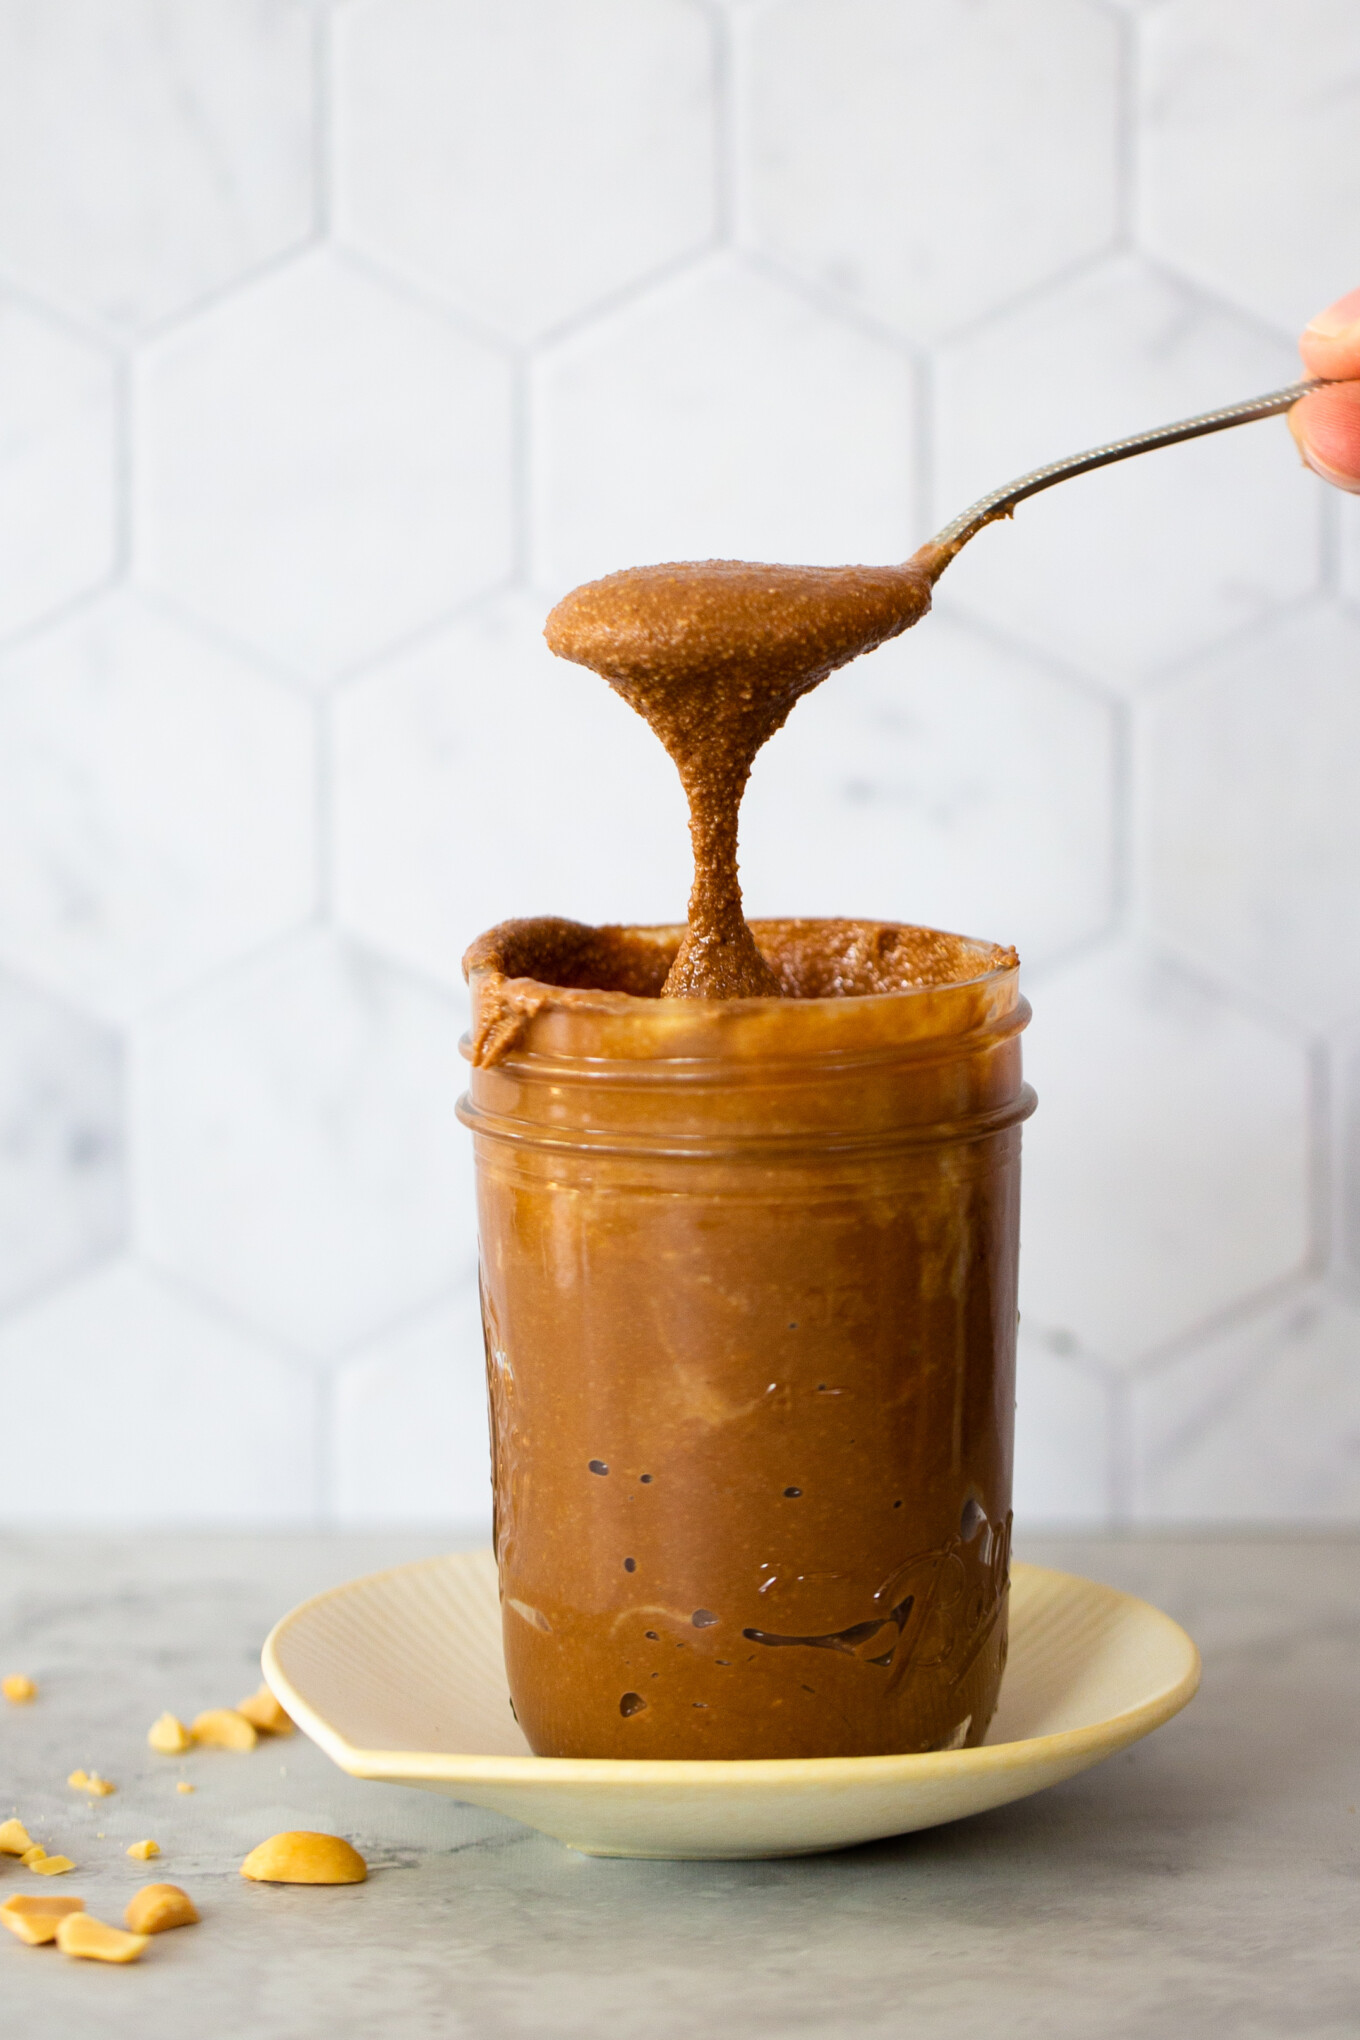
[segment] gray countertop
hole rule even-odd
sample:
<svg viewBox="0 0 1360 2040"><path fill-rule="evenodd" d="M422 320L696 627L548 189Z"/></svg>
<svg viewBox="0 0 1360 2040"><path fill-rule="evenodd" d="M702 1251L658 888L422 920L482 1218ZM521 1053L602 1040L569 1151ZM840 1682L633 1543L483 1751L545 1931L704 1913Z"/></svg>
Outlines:
<svg viewBox="0 0 1360 2040"><path fill-rule="evenodd" d="M178 1761L153 1757L143 1739L154 1715L232 1703L258 1681L258 1647L274 1618L300 1597L355 1574L448 1547L448 1537L9 1537L0 1541L0 1672L29 1671L43 1688L31 1707L0 1706L0 1818L17 1811L37 1838L79 1865L56 1885L114 1921L136 1885L160 1877L183 1883L201 1906L202 1926L163 1936L128 1970L80 1963L0 1937L0 1998L7 2030L106 2040L312 2040L312 2036L581 2036L581 2040L752 2035L1137 2040L1139 2036L1354 2036L1360 2029L1360 1539L1336 1533L1324 1538L1022 1540L1021 1556L1093 1575L1156 1600L1190 1628L1205 1656L1204 1688L1187 1712L1148 1741L1048 1793L966 1822L833 1856L769 1862L675 1864L587 1859L503 1819L429 1794L350 1781L299 1735L241 1756L199 1750ZM366 1886L319 1890L251 1885L236 1870L250 1846L286 1826L347 1833L371 1862ZM117 1795L89 1805L64 1782L78 1764L118 1781ZM125 1845L150 1834L163 1846L156 1863L129 1862ZM0 1892L37 1884L5 1858Z"/></svg>

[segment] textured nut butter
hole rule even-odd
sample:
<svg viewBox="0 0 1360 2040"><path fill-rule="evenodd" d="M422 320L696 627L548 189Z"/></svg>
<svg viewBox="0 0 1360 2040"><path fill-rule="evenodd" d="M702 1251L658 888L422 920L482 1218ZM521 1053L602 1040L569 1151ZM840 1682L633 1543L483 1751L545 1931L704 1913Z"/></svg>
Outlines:
<svg viewBox="0 0 1360 2040"><path fill-rule="evenodd" d="M756 922L754 936L786 996L719 1001L659 998L683 932L523 921L494 930L468 952L476 1038L516 1027L510 1051L473 1067L462 1114L475 1132L483 1302L492 1419L496 1538L510 1694L529 1743L540 1754L650 1758L860 1755L980 1741L994 1708L1006 1651L1020 1127L1031 1100L1020 1079L1019 1031L1027 1017L1013 952L880 922Z"/></svg>
<svg viewBox="0 0 1360 2040"><path fill-rule="evenodd" d="M755 756L786 719L796 701L836 668L910 627L929 610L932 585L949 556L929 546L900 567L814 568L717 561L677 563L626 570L577 588L552 611L544 634L554 653L597 671L648 722L677 766L689 804L694 870L688 929L664 988L665 996L717 998L780 995L781 986L761 957L743 917L737 865L738 810Z"/></svg>
<svg viewBox="0 0 1360 2040"><path fill-rule="evenodd" d="M927 552L900 569L797 569L714 562L635 570L580 588L553 612L546 635L555 650L598 671L647 719L678 766L689 802L696 871L687 928L594 928L560 920L510 921L481 938L464 958L473 996L470 1089L459 1110L474 1132L504 1643L514 1709L532 1748L543 1755L652 1758L864 1755L980 1742L995 1706L1006 1650L1020 1124L1033 1102L1020 1077L1019 1034L1027 1019L1014 952L925 929L861 921L745 922L737 876L737 812L753 758L799 698L834 668L917 621L946 556Z"/></svg>

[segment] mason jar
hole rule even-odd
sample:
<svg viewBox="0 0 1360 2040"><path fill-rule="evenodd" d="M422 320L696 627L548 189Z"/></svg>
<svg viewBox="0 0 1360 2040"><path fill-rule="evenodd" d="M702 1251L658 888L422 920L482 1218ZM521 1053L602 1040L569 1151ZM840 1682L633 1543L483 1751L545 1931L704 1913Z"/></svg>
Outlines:
<svg viewBox="0 0 1360 2040"><path fill-rule="evenodd" d="M469 950L471 1080L459 1112L474 1136L503 1641L513 1710L539 1755L622 1758L772 1758L924 1751L980 1742L995 1708L1006 1655L1021 1124L1035 1101L1021 1077L1020 1034L1029 1016L1013 950L881 921L753 922L788 997L717 1001L659 998L680 928L600 928L543 919L502 924Z"/></svg>

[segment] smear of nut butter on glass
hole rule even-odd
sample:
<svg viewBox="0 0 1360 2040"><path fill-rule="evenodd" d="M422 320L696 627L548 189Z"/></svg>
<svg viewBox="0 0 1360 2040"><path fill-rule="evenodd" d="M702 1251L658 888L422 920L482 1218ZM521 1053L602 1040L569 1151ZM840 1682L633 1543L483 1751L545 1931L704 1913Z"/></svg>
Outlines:
<svg viewBox="0 0 1360 2040"><path fill-rule="evenodd" d="M760 952L744 918L737 862L738 812L754 758L801 698L835 669L914 625L929 609L933 583L948 562L949 552L929 545L901 566L820 568L709 560L626 569L579 587L555 606L544 635L555 654L598 672L648 723L676 764L688 800L694 865L687 929L661 996L719 999L782 995L780 983Z"/></svg>

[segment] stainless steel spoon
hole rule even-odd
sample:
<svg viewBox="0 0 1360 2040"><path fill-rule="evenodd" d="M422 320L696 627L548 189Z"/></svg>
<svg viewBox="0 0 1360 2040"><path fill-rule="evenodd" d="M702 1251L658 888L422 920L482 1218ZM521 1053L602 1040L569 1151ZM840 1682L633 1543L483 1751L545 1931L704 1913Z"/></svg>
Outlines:
<svg viewBox="0 0 1360 2040"><path fill-rule="evenodd" d="M1275 392L1110 442L1096 448L1046 464L985 495L944 527L923 551L938 547L950 558L987 524L1010 515L1020 502L1064 480L1132 456L1285 412L1302 397L1328 384L1325 378L1305 380Z"/></svg>

